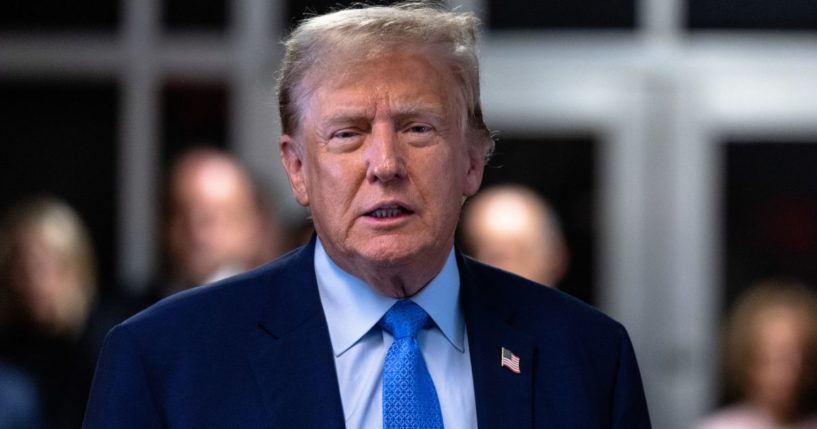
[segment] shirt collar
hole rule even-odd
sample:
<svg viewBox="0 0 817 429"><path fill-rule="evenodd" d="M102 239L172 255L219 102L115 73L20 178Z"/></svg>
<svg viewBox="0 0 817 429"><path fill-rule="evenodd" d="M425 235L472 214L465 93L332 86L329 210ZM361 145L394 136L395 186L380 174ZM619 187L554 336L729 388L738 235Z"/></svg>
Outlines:
<svg viewBox="0 0 817 429"><path fill-rule="evenodd" d="M330 336L335 356L339 356L349 349L371 330L397 299L383 295L358 278L344 271L331 260L318 238L315 248L314 265L321 302L327 319ZM464 352L465 327L463 314L459 301L460 280L453 248L442 269L427 286L411 299L426 311L452 346L460 352Z"/></svg>
<svg viewBox="0 0 817 429"><path fill-rule="evenodd" d="M440 273L432 279L430 283L411 299L426 311L449 342L454 347L460 352L464 352L464 344L465 326L463 314L459 299L460 279L455 254L452 248Z"/></svg>

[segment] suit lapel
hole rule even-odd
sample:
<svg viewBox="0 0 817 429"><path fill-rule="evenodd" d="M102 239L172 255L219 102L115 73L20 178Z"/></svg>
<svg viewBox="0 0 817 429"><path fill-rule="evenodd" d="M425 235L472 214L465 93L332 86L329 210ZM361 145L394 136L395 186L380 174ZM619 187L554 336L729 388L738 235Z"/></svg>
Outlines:
<svg viewBox="0 0 817 429"><path fill-rule="evenodd" d="M533 423L533 374L538 369L533 366L535 361L533 340L526 334L512 327L509 323L514 310L503 296L495 296L489 292L490 288L482 286L471 271L471 262L458 253L458 264L460 268L461 286L461 295L467 326L478 422L479 427L498 427L531 428ZM520 358L520 374L516 374L500 365L501 351L503 347L511 351Z"/></svg>
<svg viewBox="0 0 817 429"><path fill-rule="evenodd" d="M267 417L272 427L305 427L344 428L345 423L327 324L320 302L313 264L315 238L309 244L288 259L279 276L271 280L275 282L261 318L256 342L251 345L249 354L252 367L257 379ZM534 343L528 335L512 327L509 323L514 314L514 309L501 294L491 293L491 288L480 284L471 271L471 262L457 253L461 282L461 296L467 327L479 427L532 428L533 407ZM520 375L500 366L501 347L511 350L520 360Z"/></svg>
<svg viewBox="0 0 817 429"><path fill-rule="evenodd" d="M250 359L257 379L269 421L273 427L306 427L343 428L345 424L329 334L326 321L319 298L313 263L315 239L287 260L280 277L272 279L277 285L269 285L274 291L270 296L260 321L256 343L251 351Z"/></svg>

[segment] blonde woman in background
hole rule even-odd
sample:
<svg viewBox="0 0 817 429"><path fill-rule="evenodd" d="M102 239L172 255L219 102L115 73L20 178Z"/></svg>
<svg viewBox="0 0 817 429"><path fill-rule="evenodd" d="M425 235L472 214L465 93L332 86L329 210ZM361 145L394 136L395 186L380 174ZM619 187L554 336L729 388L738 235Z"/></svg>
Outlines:
<svg viewBox="0 0 817 429"><path fill-rule="evenodd" d="M739 299L727 323L723 346L723 368L728 394L737 400L734 404L717 411L700 425L698 429L722 429L817 428L817 415L814 410L817 393L817 297L814 291L794 282L768 281L754 286Z"/></svg>
<svg viewBox="0 0 817 429"><path fill-rule="evenodd" d="M79 427L92 374L96 351L88 345L86 334L97 288L95 263L91 240L79 216L64 202L52 197L39 197L15 206L4 217L0 231L0 357L31 375L40 394L47 428Z"/></svg>

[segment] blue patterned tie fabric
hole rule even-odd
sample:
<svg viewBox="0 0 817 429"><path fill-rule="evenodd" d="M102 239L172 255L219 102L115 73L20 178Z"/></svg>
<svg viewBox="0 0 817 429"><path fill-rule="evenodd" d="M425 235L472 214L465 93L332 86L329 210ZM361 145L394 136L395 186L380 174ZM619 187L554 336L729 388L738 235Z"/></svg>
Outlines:
<svg viewBox="0 0 817 429"><path fill-rule="evenodd" d="M443 428L442 417L439 402L433 382L426 366L416 338L417 332L427 324L429 317L423 309L410 300L400 300L380 320L380 327L394 336L394 341L388 350L385 359L383 375L383 429L422 429Z"/></svg>

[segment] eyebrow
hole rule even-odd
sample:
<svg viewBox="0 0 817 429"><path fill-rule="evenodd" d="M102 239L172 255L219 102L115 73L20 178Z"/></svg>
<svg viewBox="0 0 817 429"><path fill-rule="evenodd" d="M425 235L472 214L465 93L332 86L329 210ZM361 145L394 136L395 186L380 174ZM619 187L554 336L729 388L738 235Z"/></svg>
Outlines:
<svg viewBox="0 0 817 429"><path fill-rule="evenodd" d="M334 124L352 122L371 117L371 113L366 109L348 109L335 112L320 119L320 123L323 125L330 125Z"/></svg>
<svg viewBox="0 0 817 429"><path fill-rule="evenodd" d="M410 100L411 101L401 102L391 107L391 116L398 122L405 120L412 117L430 117L434 120L440 122L444 122L447 116L445 107L438 103L428 102L421 100L416 101ZM341 108L320 119L320 126L324 127L364 120L369 120L375 115L369 108L350 107L346 108Z"/></svg>
<svg viewBox="0 0 817 429"><path fill-rule="evenodd" d="M422 100L411 100L413 101L402 102L393 106L393 111L395 112L395 116L402 117L420 115L431 115L439 119L444 119L446 115L446 107L440 103L430 102Z"/></svg>

